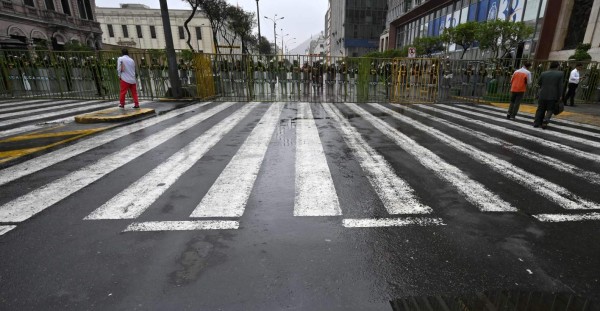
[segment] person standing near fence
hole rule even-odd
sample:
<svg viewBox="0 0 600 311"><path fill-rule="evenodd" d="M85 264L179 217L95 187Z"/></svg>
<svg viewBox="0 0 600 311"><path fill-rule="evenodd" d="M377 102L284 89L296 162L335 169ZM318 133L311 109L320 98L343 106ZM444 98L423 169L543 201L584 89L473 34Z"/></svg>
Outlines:
<svg viewBox="0 0 600 311"><path fill-rule="evenodd" d="M580 72L583 68L583 64L577 64L575 68L570 73L568 84L568 89L566 94L563 99L563 102L566 107L567 103L567 100L570 99L570 105L572 106L576 106L574 105L574 101L576 94L576 90L580 81Z"/></svg>
<svg viewBox="0 0 600 311"><path fill-rule="evenodd" d="M506 119L515 119L520 107L520 103L524 95L528 85L530 86L532 82L531 72L528 70L532 64L526 61L522 68L515 71L512 76L511 81L511 94L510 103Z"/></svg>
<svg viewBox="0 0 600 311"><path fill-rule="evenodd" d="M542 73L539 78L538 83L540 88L539 93L539 100L537 109L535 114L534 127L539 127L546 128L553 113L555 104L558 104L561 96L561 92L563 85L563 73L558 70L559 63L555 61L550 64L550 69Z"/></svg>
<svg viewBox="0 0 600 311"><path fill-rule="evenodd" d="M140 108L139 103L136 85L136 76L135 61L129 57L127 49L122 49L122 56L118 58L117 63L117 69L120 80L120 102L119 107L124 109L125 101L125 97L128 90L130 91L134 102L134 108Z"/></svg>

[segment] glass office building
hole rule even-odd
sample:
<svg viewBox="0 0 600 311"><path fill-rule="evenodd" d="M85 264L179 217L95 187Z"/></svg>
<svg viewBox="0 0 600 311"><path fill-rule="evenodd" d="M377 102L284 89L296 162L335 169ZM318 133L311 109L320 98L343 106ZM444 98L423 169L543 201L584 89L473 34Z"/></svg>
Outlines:
<svg viewBox="0 0 600 311"><path fill-rule="evenodd" d="M541 59L566 59L580 43L590 43L592 48L589 52L595 60L600 57L600 0L428 0L388 0L387 24L389 28L385 35L390 38L384 49L396 49L408 46L418 37L433 36L439 36L446 28L470 21L483 22L493 19L501 19L517 22L522 21L536 29L534 35L520 46L517 51L511 51L513 57L529 57ZM481 57L481 52L474 48L464 56L471 59ZM450 51L456 50L457 46L449 46Z"/></svg>

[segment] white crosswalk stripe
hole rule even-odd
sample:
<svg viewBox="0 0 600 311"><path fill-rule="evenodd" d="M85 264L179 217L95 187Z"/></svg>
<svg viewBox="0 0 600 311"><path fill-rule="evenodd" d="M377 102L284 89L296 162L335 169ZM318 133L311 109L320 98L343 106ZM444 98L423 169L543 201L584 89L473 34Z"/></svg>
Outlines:
<svg viewBox="0 0 600 311"><path fill-rule="evenodd" d="M563 118L558 117L554 117L552 118L553 122L558 122L579 127L587 128L590 129L600 131L600 127L595 125L588 124L574 121ZM493 110L498 112L502 112L498 115L500 116L505 116L507 112L507 109L505 109L498 107L493 106L489 106L485 105L487 106L481 106L481 110L479 111ZM518 113L521 114L529 116L533 118L535 114L528 113L522 111ZM466 107L470 107L472 106L468 106Z"/></svg>
<svg viewBox="0 0 600 311"><path fill-rule="evenodd" d="M346 142L353 152L367 176L369 181L379 196L389 214L424 214L432 212L431 207L422 204L406 181L400 178L394 171L390 164L365 141L357 130L353 128L349 122L344 118L339 110L333 105L324 104L324 107L330 117L335 120Z"/></svg>
<svg viewBox="0 0 600 311"><path fill-rule="evenodd" d="M513 126L529 130L535 129L531 125L523 124L518 122L514 122L494 116L487 115L483 113L479 113L464 109L460 109L464 106L459 105L456 107L448 105L443 107L456 111L460 111L465 114L470 115L481 117L488 120L493 120L505 123L509 123ZM540 135L545 137L560 138L566 139L571 141L597 148L600 148L600 142L590 140L567 134L561 132L553 131L539 130ZM591 134L596 134L594 133L587 132Z"/></svg>
<svg viewBox="0 0 600 311"><path fill-rule="evenodd" d="M394 118L412 126L430 135L441 142L461 152L479 162L486 165L498 173L518 183L567 209L600 209L600 204L584 199L565 188L528 172L521 168L490 154L456 139L420 122L414 120L380 105L374 107L393 116Z"/></svg>
<svg viewBox="0 0 600 311"><path fill-rule="evenodd" d="M12 230L17 227L14 225L1 225L0 228L0 236Z"/></svg>
<svg viewBox="0 0 600 311"><path fill-rule="evenodd" d="M246 105L223 121L201 135L196 139L173 155L163 163L107 202L87 217L85 219L130 219L138 217L144 211L173 184L176 180L199 160L215 145L257 105L255 103ZM156 187L157 184L161 184L161 187Z"/></svg>
<svg viewBox="0 0 600 311"><path fill-rule="evenodd" d="M341 211L337 195L331 175L309 103L299 103L298 114L298 118L296 124L296 172L295 187L296 186L294 216L331 216L340 215Z"/></svg>
<svg viewBox="0 0 600 311"><path fill-rule="evenodd" d="M528 158L529 159L536 162L547 165L559 171L572 174L585 179L591 183L600 185L600 174L595 173L568 163L558 160L554 157L542 154L513 144L505 140L499 139L486 134L454 123L419 111L419 110L408 108L410 112L429 119L435 121L442 123L446 126L452 128L465 134L473 136L485 142L510 150L515 153Z"/></svg>
<svg viewBox="0 0 600 311"><path fill-rule="evenodd" d="M43 155L5 169L0 176L0 186L15 180L49 167L55 164L69 159L90 150L103 145L132 133L157 124L164 121L195 110L209 104L208 102L203 104L190 106L185 108L176 110L171 113L116 129L66 147Z"/></svg>
<svg viewBox="0 0 600 311"><path fill-rule="evenodd" d="M547 148L551 148L557 151L564 152L572 156L600 163L600 154L588 152L583 150L574 148L566 145L548 140L544 140L539 137L519 131L513 130L509 128L496 125L480 120L464 118L466 117L458 113L449 112L443 109L439 109L429 106L423 105L418 108L435 112L437 114L441 114L460 119L465 122L496 131L503 134L509 135L516 138L526 140L530 143L541 144Z"/></svg>
<svg viewBox="0 0 600 311"><path fill-rule="evenodd" d="M197 115L175 125L169 127L147 138L137 142L119 151L101 159L94 163L84 168L71 173L55 181L32 191L27 194L5 204L0 207L0 222L19 222L27 219L49 207L106 175L186 130L202 122L232 105L234 103L228 103L213 108L206 112Z"/></svg>
<svg viewBox="0 0 600 311"><path fill-rule="evenodd" d="M467 111L456 106L433 107L421 105L399 108L383 105L284 103L246 103L240 106L228 101L194 114L191 111L207 108L210 103L189 106L157 117L115 129L0 171L0 186L16 186L15 180L26 184L29 179L35 180L40 172L58 163L68 166L68 160L84 153L93 154L95 148L107 145L134 132L143 138L131 144L33 189L5 199L0 207L0 236L15 229L16 225L53 206L58 207L62 200L87 187L97 187L97 180L116 178L110 174L160 145L172 143L183 132L200 128L195 126L214 117L214 123L181 145L161 162L150 167L123 190L116 191L90 210L84 220L104 221L130 219L124 232L211 230L236 230L243 226L248 202L259 175L273 169L263 163L274 140L279 138L274 134L286 111L297 108L294 136L293 179L290 183L294 195L293 206L285 207L292 216L333 217L345 228L425 226L448 226L443 209L425 198L429 189L412 188L413 181L400 169L391 165L402 165L426 174L423 178L433 177L465 201L472 210L487 213L529 211L531 207L521 203L510 193L497 193L486 183L477 179L468 163L474 163L519 188L525 193L542 197L556 205L546 209L536 206L531 219L546 223L600 220L600 205L597 193L571 192L572 184L554 182L530 172L529 168L506 160L514 156L520 158L515 163L529 163L549 168L588 185L600 185L600 166L589 169L576 161L583 158L600 164L600 157L590 147L594 141L567 134L555 136L553 141L544 140L534 135L487 122L490 118L502 122L495 110ZM263 114L223 169L207 181L208 192L201 197L196 197L185 213L187 219L138 221L161 197L174 190L178 180L193 167L207 164L202 159L219 144L225 143L224 138L250 122L248 116ZM342 185L337 185L332 175L330 155L327 148L336 148L322 142L324 125L332 126L361 172L357 177L371 187L363 191L371 193L383 215L375 217L368 211L342 205L339 196ZM399 150L414 163L398 164L372 146L364 128L369 127L369 135L384 134L387 146ZM465 157L455 162L439 155L426 142L432 142ZM572 157L575 162L557 159L547 150L560 152ZM328 118L316 120L312 109L322 107ZM592 133L575 124L568 123L566 131L576 126L580 134L593 137ZM501 158L491 150L505 149L511 155ZM163 122L170 124L153 131L141 131ZM585 151L567 145L585 145ZM346 218L346 210L352 210L351 217ZM515 141L525 141L529 145L519 145ZM474 137L478 143L469 144ZM549 149L538 149L539 144Z"/></svg>
<svg viewBox="0 0 600 311"><path fill-rule="evenodd" d="M36 124L32 125L28 125L17 127L12 129L6 130L0 132L0 138L7 137L27 132L38 130L42 127L40 124ZM70 123L74 122L74 116L67 116L69 117L60 118L45 122L41 125L47 125L49 126Z"/></svg>
<svg viewBox="0 0 600 311"><path fill-rule="evenodd" d="M18 105L12 105L9 107L4 108L0 108L0 118L3 118L26 114L31 114L54 109L58 108L62 108L75 106L83 104L85 102L75 102L72 100L65 100L63 101L52 101L47 103L43 103L35 104L34 105L30 104L26 107ZM12 113L10 112L15 111L18 110L22 110L18 112Z"/></svg>
<svg viewBox="0 0 600 311"><path fill-rule="evenodd" d="M448 180L473 204L483 211L507 212L516 210L511 204L503 200L493 193L483 185L473 180L467 176L456 167L449 164L429 150L421 146L413 140L379 119L370 114L363 109L354 104L348 104L352 110L366 119L383 133L395 141L395 143L406 151L412 154L421 164L434 172L439 178ZM398 118L396 114L386 108L375 106L377 108Z"/></svg>
<svg viewBox="0 0 600 311"><path fill-rule="evenodd" d="M0 107L10 107L28 105L34 105L38 103L43 103L51 101L52 100L46 99L38 99L36 100L25 100L27 101L20 100L4 101L0 101Z"/></svg>
<svg viewBox="0 0 600 311"><path fill-rule="evenodd" d="M247 201L249 197L258 174L272 136L279 121L279 117L285 104L279 102L272 105L232 159L196 208L192 213L190 217L238 217L242 216Z"/></svg>
<svg viewBox="0 0 600 311"><path fill-rule="evenodd" d="M33 115L5 120L2 121L1 125L5 126L39 120L55 117L67 115L69 114L74 115L81 112L86 111L103 108L108 108L114 106L114 103L108 102L88 101L80 104L87 104L82 107L74 108L66 110L62 110Z"/></svg>

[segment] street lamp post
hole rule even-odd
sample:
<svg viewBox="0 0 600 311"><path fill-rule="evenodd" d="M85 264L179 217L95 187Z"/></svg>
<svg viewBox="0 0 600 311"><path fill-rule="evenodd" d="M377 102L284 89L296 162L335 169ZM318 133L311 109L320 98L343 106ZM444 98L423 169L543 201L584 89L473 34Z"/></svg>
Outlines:
<svg viewBox="0 0 600 311"><path fill-rule="evenodd" d="M260 50L261 34L260 21L259 4L259 0L256 0L257 8L257 15L258 31L258 39L259 53L260 55Z"/></svg>
<svg viewBox="0 0 600 311"><path fill-rule="evenodd" d="M273 40L275 47L275 55L277 55L277 49L276 42L277 44L276 37L276 24L278 20L281 20L285 18L283 17L281 17L277 18L277 13L276 15L275 13L274 18L270 18L266 16L263 17L266 19L267 19L271 20L274 24L274 42Z"/></svg>
<svg viewBox="0 0 600 311"><path fill-rule="evenodd" d="M290 38L285 41L285 45L287 46L290 40L291 41L296 40L295 36L294 38ZM297 42L295 42L295 41L291 43L293 44ZM285 48L284 51L287 51Z"/></svg>
<svg viewBox="0 0 600 311"><path fill-rule="evenodd" d="M289 36L289 33L284 35L283 34L283 29L280 29L281 31L282 36L281 34L282 48L282 54L286 53L285 52L284 45L284 38L287 36Z"/></svg>

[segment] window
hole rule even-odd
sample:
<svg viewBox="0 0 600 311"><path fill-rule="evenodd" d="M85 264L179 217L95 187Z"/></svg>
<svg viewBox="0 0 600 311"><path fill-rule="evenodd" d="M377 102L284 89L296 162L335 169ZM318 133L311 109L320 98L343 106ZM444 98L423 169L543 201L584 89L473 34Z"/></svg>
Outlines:
<svg viewBox="0 0 600 311"><path fill-rule="evenodd" d="M34 4L34 0L24 0L24 4L28 6L34 7L35 6Z"/></svg>
<svg viewBox="0 0 600 311"><path fill-rule="evenodd" d="M150 30L151 38L156 39L156 33L155 26L150 26Z"/></svg>
<svg viewBox="0 0 600 311"><path fill-rule="evenodd" d="M92 6L91 8L90 0L84 0L84 4L86 9L87 15L87 19L90 20L94 20Z"/></svg>
<svg viewBox="0 0 600 311"><path fill-rule="evenodd" d="M54 0L45 0L45 2L47 10L54 11L55 11L55 9Z"/></svg>
<svg viewBox="0 0 600 311"><path fill-rule="evenodd" d="M564 49L575 49L584 39L587 27L594 1L592 0L575 0L572 12L570 17L568 31L569 36L566 36L564 43Z"/></svg>
<svg viewBox="0 0 600 311"><path fill-rule="evenodd" d="M87 19L87 16L83 2L83 0L77 0L77 5L79 10L79 14L81 19Z"/></svg>
<svg viewBox="0 0 600 311"><path fill-rule="evenodd" d="M195 27L196 34L196 38L197 40L201 40L202 38L201 27Z"/></svg>
<svg viewBox="0 0 600 311"><path fill-rule="evenodd" d="M125 38L129 38L128 30L127 25L122 25L123 37Z"/></svg>
<svg viewBox="0 0 600 311"><path fill-rule="evenodd" d="M525 9L523 20L524 21L530 21L535 20L537 19L537 15L539 8L540 4L540 0L529 0Z"/></svg>
<svg viewBox="0 0 600 311"><path fill-rule="evenodd" d="M142 29L140 25L136 25L136 30L138 39L139 38L143 38Z"/></svg>
<svg viewBox="0 0 600 311"><path fill-rule="evenodd" d="M114 32L112 24L107 24L108 29L109 37L113 38L114 36Z"/></svg>
<svg viewBox="0 0 600 311"><path fill-rule="evenodd" d="M185 39L184 28L183 26L178 26L179 39Z"/></svg>
<svg viewBox="0 0 600 311"><path fill-rule="evenodd" d="M63 13L70 16L71 14L69 3L69 0L61 0L62 7L63 9Z"/></svg>

